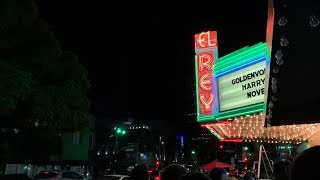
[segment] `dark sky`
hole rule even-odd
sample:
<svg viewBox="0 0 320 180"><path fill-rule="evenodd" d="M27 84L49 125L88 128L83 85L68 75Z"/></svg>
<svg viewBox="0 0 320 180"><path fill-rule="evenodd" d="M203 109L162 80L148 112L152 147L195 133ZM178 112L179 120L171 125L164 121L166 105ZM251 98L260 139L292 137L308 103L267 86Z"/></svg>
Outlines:
<svg viewBox="0 0 320 180"><path fill-rule="evenodd" d="M185 115L195 111L194 102L192 95L192 86L194 82L194 50L193 35L202 31L218 30L219 56L225 55L246 45L251 45L265 40L265 34L267 10L267 0L227 1L195 1L170 3L165 1L152 1L146 4L137 1L109 4L88 0L52 0L50 1L39 1L41 14L47 21L61 43L64 49L73 51L78 54L82 63L87 67L92 85L90 96L92 100L94 115L98 111L114 117L125 117L129 115L141 120L151 119L173 121L177 124L186 122Z"/></svg>

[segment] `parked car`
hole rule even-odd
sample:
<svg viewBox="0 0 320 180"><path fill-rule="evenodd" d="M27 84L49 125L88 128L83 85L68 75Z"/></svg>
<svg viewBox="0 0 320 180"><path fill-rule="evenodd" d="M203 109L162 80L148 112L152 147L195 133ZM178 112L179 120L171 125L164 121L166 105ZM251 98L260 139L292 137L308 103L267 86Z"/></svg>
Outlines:
<svg viewBox="0 0 320 180"><path fill-rule="evenodd" d="M86 180L86 178L85 178L79 174L75 172L71 171L43 171L38 174L34 176L34 180L67 180Z"/></svg>
<svg viewBox="0 0 320 180"><path fill-rule="evenodd" d="M105 175L101 177L97 180L130 180L130 177L126 175Z"/></svg>
<svg viewBox="0 0 320 180"><path fill-rule="evenodd" d="M32 179L28 177L27 174L9 174L1 176L0 175L0 179L3 180L30 180Z"/></svg>

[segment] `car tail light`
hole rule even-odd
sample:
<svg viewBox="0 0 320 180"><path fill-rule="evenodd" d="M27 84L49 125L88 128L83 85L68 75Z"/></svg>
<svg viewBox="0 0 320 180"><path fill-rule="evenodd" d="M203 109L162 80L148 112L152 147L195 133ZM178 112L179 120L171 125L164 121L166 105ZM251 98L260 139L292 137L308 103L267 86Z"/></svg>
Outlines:
<svg viewBox="0 0 320 180"><path fill-rule="evenodd" d="M155 179L156 180L160 180L160 176L156 176Z"/></svg>

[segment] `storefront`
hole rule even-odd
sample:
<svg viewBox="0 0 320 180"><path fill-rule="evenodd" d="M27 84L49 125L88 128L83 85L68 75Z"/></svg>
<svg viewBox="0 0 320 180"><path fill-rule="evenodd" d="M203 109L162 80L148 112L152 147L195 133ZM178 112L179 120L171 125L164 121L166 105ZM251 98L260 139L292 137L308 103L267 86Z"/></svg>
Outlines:
<svg viewBox="0 0 320 180"><path fill-rule="evenodd" d="M268 114L266 105L267 93L269 82L269 74L270 61L268 61L267 48L267 43L258 43L252 46L247 46L220 58L217 58L217 52L218 46L216 32L209 32L196 35L196 74L198 114L197 119L202 126L207 128L216 136L221 140L236 141L240 141L245 140L272 143L293 143L298 144L307 141L309 138L320 130L319 124L306 124L275 126L270 126L266 124L266 117ZM199 46L205 40L208 42L216 42L209 44Z"/></svg>

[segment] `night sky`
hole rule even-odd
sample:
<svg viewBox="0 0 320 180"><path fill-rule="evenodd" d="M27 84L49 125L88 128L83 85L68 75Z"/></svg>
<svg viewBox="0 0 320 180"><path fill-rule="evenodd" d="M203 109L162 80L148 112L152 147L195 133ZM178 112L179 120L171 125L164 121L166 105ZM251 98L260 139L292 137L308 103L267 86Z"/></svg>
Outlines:
<svg viewBox="0 0 320 180"><path fill-rule="evenodd" d="M188 122L186 115L195 112L193 92L194 76L194 48L193 35L203 31L218 30L219 56L223 56L246 45L251 45L265 40L265 33L267 13L267 1L248 0L244 1L195 1L170 3L165 1L151 1L147 4L135 1L130 3L120 2L116 4L103 4L97 1L85 0L65 0L39 1L41 15L48 23L65 50L71 50L79 56L81 62L88 70L92 86L89 95L92 102L92 113L98 117L109 116L116 118L131 117L138 120L156 120L169 121L174 126Z"/></svg>
<svg viewBox="0 0 320 180"><path fill-rule="evenodd" d="M275 95L276 100L272 109L272 116L271 121L272 125L289 125L293 124L320 123L319 105L320 97L319 74L316 72L319 72L320 46L320 29L319 25L314 27L310 25L312 15L319 19L320 19L320 1L306 0L304 1L288 1L284 3L284 1L275 1L276 14L275 16L276 22L274 30L271 67L277 66L275 55L278 50L281 50L283 54L283 64L280 68L279 73L275 73L271 72L270 76L276 78L278 87L276 93L272 93L270 86L269 89L269 93L268 97L271 101ZM286 26L280 27L277 23L281 16L285 16L288 20ZM280 40L284 36L289 42L288 47L280 47Z"/></svg>

